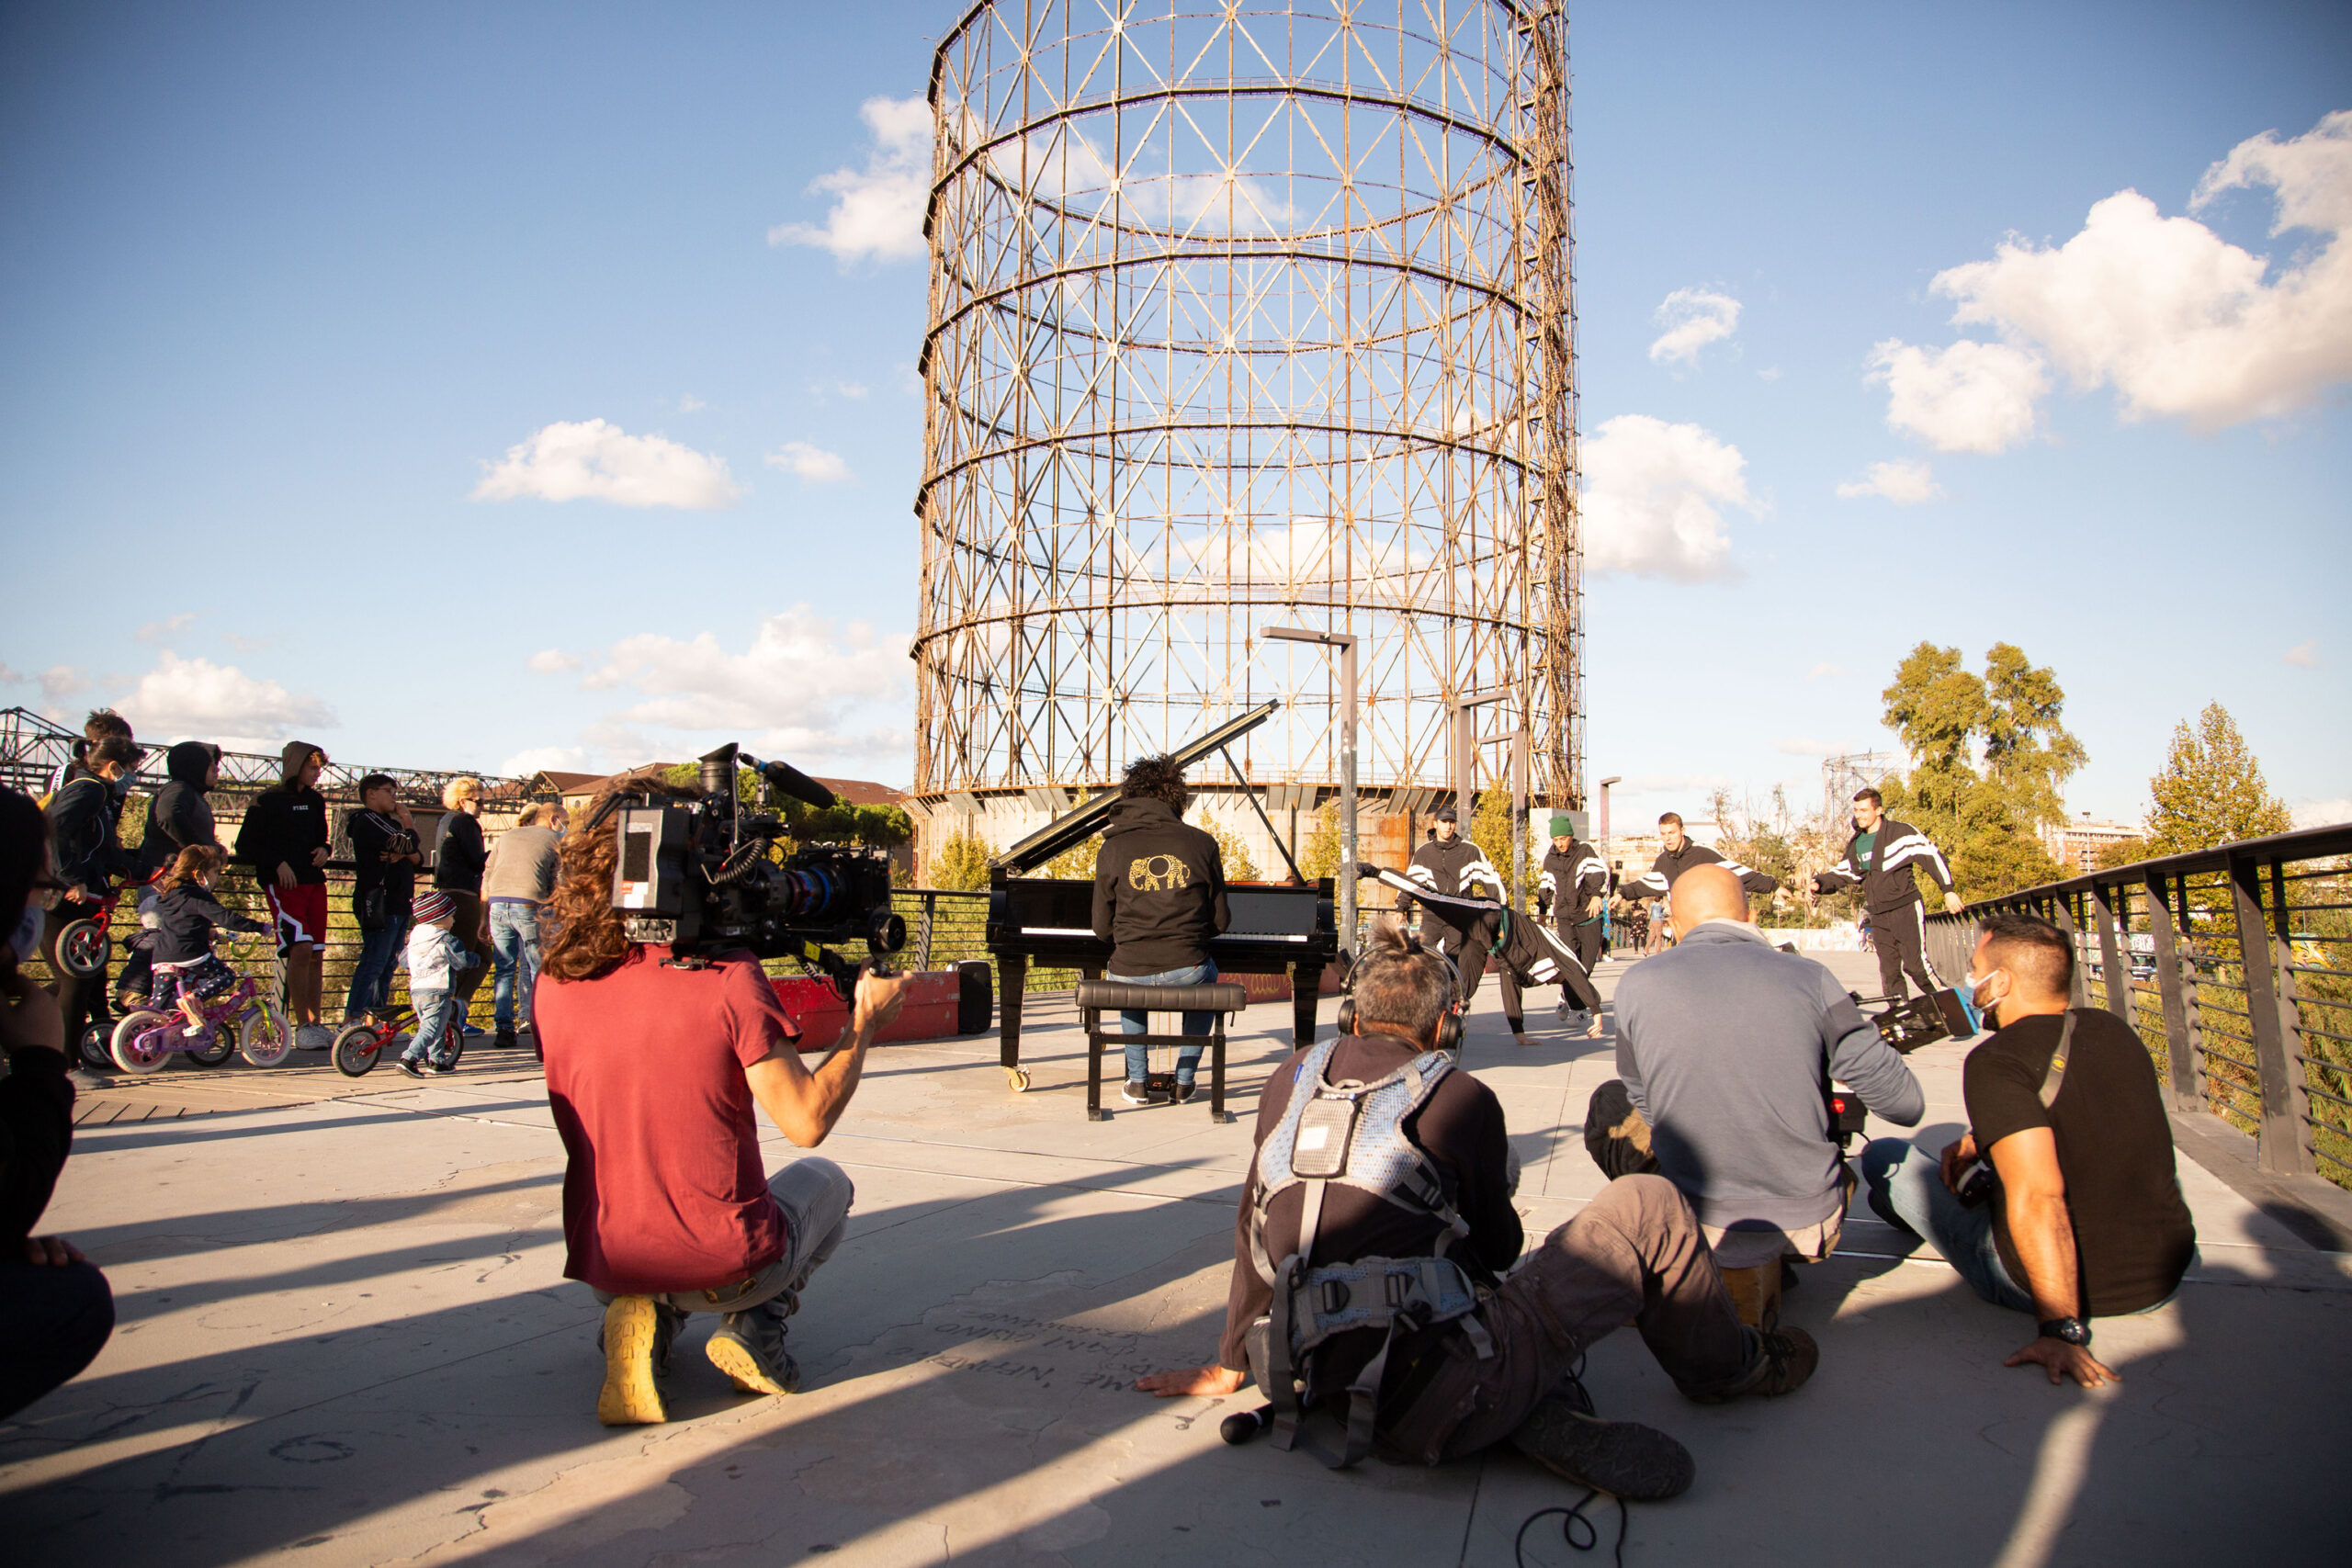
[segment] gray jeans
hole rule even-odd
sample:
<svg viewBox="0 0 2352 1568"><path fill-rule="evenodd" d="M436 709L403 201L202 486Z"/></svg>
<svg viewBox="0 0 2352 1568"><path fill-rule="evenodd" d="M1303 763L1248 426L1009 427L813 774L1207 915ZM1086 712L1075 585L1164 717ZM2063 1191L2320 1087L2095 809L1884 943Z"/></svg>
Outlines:
<svg viewBox="0 0 2352 1568"><path fill-rule="evenodd" d="M798 1292L840 1245L854 1201L854 1184L846 1173L831 1159L811 1156L797 1159L775 1172L766 1182L769 1193L783 1213L788 1240L782 1257L758 1274L731 1288L655 1294L653 1301L676 1312L735 1313L771 1303L785 1316L797 1307ZM615 1298L611 1293L597 1290L596 1300L607 1304Z"/></svg>

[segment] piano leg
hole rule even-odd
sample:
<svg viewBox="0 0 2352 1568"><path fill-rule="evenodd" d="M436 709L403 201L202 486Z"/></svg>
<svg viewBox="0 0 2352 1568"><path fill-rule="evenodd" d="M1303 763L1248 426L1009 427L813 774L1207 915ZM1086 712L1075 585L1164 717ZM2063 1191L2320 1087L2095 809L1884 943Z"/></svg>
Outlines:
<svg viewBox="0 0 2352 1568"><path fill-rule="evenodd" d="M1008 954L999 957L1001 1039L1001 1064L1012 1092L1023 1092L1030 1087L1030 1075L1021 1064L1020 1032L1023 1001L1028 961L1024 955Z"/></svg>
<svg viewBox="0 0 2352 1568"><path fill-rule="evenodd" d="M1302 964L1294 965L1294 1048L1305 1049L1315 1043L1320 980L1323 965Z"/></svg>

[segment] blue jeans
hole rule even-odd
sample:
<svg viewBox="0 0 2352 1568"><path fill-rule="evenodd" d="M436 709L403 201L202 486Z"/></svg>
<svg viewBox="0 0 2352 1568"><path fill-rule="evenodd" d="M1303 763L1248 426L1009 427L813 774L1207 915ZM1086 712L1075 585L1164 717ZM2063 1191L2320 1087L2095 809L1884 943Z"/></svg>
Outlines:
<svg viewBox="0 0 2352 1568"><path fill-rule="evenodd" d="M1207 984L1219 978L1213 960L1199 964L1148 976L1105 975L1106 979L1124 984L1175 986ZM1204 1047L1189 1045L1177 1048L1175 1077L1179 1084L1192 1084ZM1125 1048L1125 1075L1130 1082L1141 1081L1148 1076L1148 1046L1129 1043ZM1214 1026L1215 1015L1208 1012L1187 1012L1182 1015L1181 1032L1189 1035L1208 1035ZM1137 1009L1121 1011L1121 1033L1134 1035L1147 1033L1148 1014Z"/></svg>
<svg viewBox="0 0 2352 1568"><path fill-rule="evenodd" d="M453 992L446 990L413 991L412 1000L416 1015L415 1031L402 1058L411 1062L424 1061L442 1066L447 1061L447 1053L441 1047L449 1022L462 1017L462 1006Z"/></svg>
<svg viewBox="0 0 2352 1568"><path fill-rule="evenodd" d="M1888 1224L1926 1238L1982 1299L1999 1306L2032 1314L2035 1310L2031 1295L2009 1276L1995 1241L1991 1202L1972 1208L1963 1204L1942 1180L1939 1152L1921 1148L1900 1137L1873 1140L1861 1152L1862 1179L1871 1208Z"/></svg>
<svg viewBox="0 0 2352 1568"><path fill-rule="evenodd" d="M494 990L495 1026L502 1032L515 1028L517 975L524 998L521 1012L537 1032L530 1001L540 963L540 943L537 907L521 902L498 900L489 904L488 916L495 969Z"/></svg>
<svg viewBox="0 0 2352 1568"><path fill-rule="evenodd" d="M355 1019L366 1013L381 1013L389 1009L391 981L411 922L404 912L383 928L363 931L360 953L355 965L345 1010L345 1019Z"/></svg>

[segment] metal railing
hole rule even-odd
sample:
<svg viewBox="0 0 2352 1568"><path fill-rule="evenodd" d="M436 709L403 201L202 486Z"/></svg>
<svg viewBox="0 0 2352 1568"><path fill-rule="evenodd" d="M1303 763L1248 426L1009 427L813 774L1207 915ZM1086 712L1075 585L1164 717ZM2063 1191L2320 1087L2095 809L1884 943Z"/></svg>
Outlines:
<svg viewBox="0 0 2352 1568"><path fill-rule="evenodd" d="M1996 911L2024 911L2047 918L2068 933L2075 947L2075 1004L2104 1007L2132 1026L2147 1044L2177 1110L2213 1111L2257 1138L2259 1169L2316 1174L2352 1189L2352 825L2338 824L2098 870L2071 879L1975 902L1965 915L1929 918L1930 958L1950 979L1965 975L1979 918Z"/></svg>

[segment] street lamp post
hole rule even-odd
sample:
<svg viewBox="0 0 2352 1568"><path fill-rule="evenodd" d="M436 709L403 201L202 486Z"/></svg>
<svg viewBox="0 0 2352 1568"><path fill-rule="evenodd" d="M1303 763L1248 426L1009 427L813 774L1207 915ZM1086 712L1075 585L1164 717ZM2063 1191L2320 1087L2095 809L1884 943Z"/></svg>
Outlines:
<svg viewBox="0 0 2352 1568"><path fill-rule="evenodd" d="M1607 885L1611 870L1610 850L1611 826L1609 792L1611 786L1623 781L1623 775L1613 775L1598 782L1599 842L1604 871L1604 944L1608 941L1611 924L1609 914L1609 895L1614 891Z"/></svg>
<svg viewBox="0 0 2352 1568"><path fill-rule="evenodd" d="M1356 942L1358 918L1356 864L1358 854L1358 702L1357 638L1354 635L1297 627L1261 627L1261 636L1273 639L1317 644L1339 649L1340 694L1340 791L1341 864L1338 878L1340 948L1352 962Z"/></svg>

